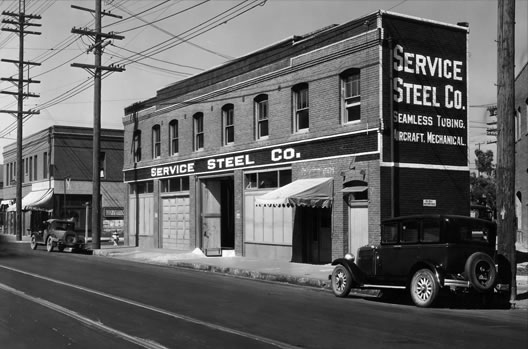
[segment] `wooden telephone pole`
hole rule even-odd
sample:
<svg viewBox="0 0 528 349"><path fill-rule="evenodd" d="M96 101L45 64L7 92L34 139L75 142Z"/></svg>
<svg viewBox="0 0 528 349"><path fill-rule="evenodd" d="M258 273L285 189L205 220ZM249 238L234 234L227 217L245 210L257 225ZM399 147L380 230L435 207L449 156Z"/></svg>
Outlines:
<svg viewBox="0 0 528 349"><path fill-rule="evenodd" d="M74 63L70 66L82 68L90 72L94 78L94 112L93 143L92 202L92 249L100 249L101 214L100 179L101 162L100 141L101 117L101 85L102 71L123 72L124 68L120 66L101 66L101 59L103 48L111 42L104 39L122 39L125 37L110 33L101 33L101 20L103 15L114 17L119 19L123 17L106 12L101 10L101 0L95 0L95 10L84 8L78 6L72 5L72 8L93 13L95 20L95 30L91 30L86 28L73 28L71 32L77 34L89 36L93 40L93 44L89 47L88 51L94 50L95 60L95 64L93 65Z"/></svg>
<svg viewBox="0 0 528 349"><path fill-rule="evenodd" d="M11 82L17 86L17 92L1 91L0 93L13 95L17 99L18 107L16 111L12 110L0 110L1 113L9 113L14 115L17 120L17 146L16 171L16 241L22 241L22 193L23 171L23 146L22 142L23 134L23 119L25 115L39 114L39 111L24 111L24 99L31 97L40 97L37 95L29 92L24 92L24 87L32 83L39 83L40 81L29 79L31 78L24 79L24 67L31 65L40 65L40 63L35 63L24 60L24 37L28 34L40 35L41 32L29 31L25 28L29 26L41 26L41 24L30 23L30 19L41 19L41 17L36 15L25 15L25 0L19 0L19 13L4 11L3 15L10 17L12 19L4 19L2 23L13 25L14 28L8 27L0 29L3 31L13 32L18 34L19 38L19 56L18 60L2 59L1 62L15 63L18 67L18 78L2 78L2 80Z"/></svg>
<svg viewBox="0 0 528 349"><path fill-rule="evenodd" d="M511 272L510 289L510 301L514 301L517 295L516 278L516 254L515 244L516 238L515 181L515 131L514 127L515 105L514 66L514 52L515 0L498 0L498 31L497 42L498 46L497 57L498 61L497 90L497 203L498 215L497 219L498 229L498 252L507 258Z"/></svg>

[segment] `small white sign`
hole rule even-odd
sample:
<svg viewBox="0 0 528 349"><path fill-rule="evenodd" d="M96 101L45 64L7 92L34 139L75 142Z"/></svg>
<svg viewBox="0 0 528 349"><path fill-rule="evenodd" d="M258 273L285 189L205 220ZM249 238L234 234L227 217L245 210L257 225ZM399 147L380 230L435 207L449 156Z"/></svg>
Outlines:
<svg viewBox="0 0 528 349"><path fill-rule="evenodd" d="M426 207L436 207L436 200L432 199L423 199L423 206Z"/></svg>

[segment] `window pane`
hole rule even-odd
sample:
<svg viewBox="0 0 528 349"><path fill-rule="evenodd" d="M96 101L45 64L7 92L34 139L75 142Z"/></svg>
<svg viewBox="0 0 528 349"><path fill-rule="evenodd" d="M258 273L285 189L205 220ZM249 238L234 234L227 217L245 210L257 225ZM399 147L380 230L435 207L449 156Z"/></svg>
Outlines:
<svg viewBox="0 0 528 349"><path fill-rule="evenodd" d="M423 223L423 231L422 242L439 242L440 240L440 226L438 221L434 220L424 220Z"/></svg>
<svg viewBox="0 0 528 349"><path fill-rule="evenodd" d="M268 121L267 120L259 122L259 130L258 134L259 138L266 136L268 136Z"/></svg>
<svg viewBox="0 0 528 349"><path fill-rule="evenodd" d="M226 131L225 137L226 143L226 144L233 143L234 141L234 127L232 126L228 127L227 127L225 131Z"/></svg>
<svg viewBox="0 0 528 349"><path fill-rule="evenodd" d="M418 242L419 230L419 222L415 221L411 222L406 222L402 224L402 228L400 241L403 243L414 243Z"/></svg>
<svg viewBox="0 0 528 349"><path fill-rule="evenodd" d="M249 173L251 174L246 174L245 179L245 187L246 189L257 188L257 174L255 173Z"/></svg>
<svg viewBox="0 0 528 349"><path fill-rule="evenodd" d="M356 121L360 120L360 104L356 104L356 105L346 107L346 122L349 122Z"/></svg>
<svg viewBox="0 0 528 349"><path fill-rule="evenodd" d="M181 190L184 191L188 191L189 189L189 177L183 177L181 182Z"/></svg>
<svg viewBox="0 0 528 349"><path fill-rule="evenodd" d="M387 224L383 226L382 227L381 242L384 243L396 243L398 238L398 225L399 224L396 223L392 224Z"/></svg>
<svg viewBox="0 0 528 349"><path fill-rule="evenodd" d="M298 130L307 129L309 128L309 113L308 109L306 109L297 112L298 126Z"/></svg>
<svg viewBox="0 0 528 349"><path fill-rule="evenodd" d="M291 170L280 170L279 173L279 186L283 186L287 184L291 183L292 179L292 175Z"/></svg>
<svg viewBox="0 0 528 349"><path fill-rule="evenodd" d="M270 172L262 172L258 173L258 187L261 188L277 188L278 186L278 176L277 171L272 171Z"/></svg>

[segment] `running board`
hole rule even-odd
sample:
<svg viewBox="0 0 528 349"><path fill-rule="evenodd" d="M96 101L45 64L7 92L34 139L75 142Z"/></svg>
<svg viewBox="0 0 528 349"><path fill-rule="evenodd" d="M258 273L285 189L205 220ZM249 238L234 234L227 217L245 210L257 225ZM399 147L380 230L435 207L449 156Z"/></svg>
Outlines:
<svg viewBox="0 0 528 349"><path fill-rule="evenodd" d="M398 289L406 289L406 287L404 286L390 285L386 285L368 284L363 284L362 287L369 288L381 288Z"/></svg>

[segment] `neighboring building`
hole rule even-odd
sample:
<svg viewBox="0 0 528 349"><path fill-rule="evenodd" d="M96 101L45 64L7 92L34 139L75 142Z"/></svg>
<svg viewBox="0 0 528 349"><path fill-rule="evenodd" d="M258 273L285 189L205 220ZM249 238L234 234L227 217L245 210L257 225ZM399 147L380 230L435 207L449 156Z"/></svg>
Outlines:
<svg viewBox="0 0 528 349"><path fill-rule="evenodd" d="M515 120L515 182L516 204L516 211L518 232L517 241L528 247L528 62L519 73L515 80L515 107L516 111Z"/></svg>
<svg viewBox="0 0 528 349"><path fill-rule="evenodd" d="M250 257L283 259L311 263L326 263L365 244L379 242L380 220L394 216L423 213L445 213L469 215L469 173L467 151L467 27L436 22L383 11L340 25L334 25L305 35L292 37L157 91L156 97L126 107L124 121L125 132L124 178L127 185L126 221L125 236L128 244L151 248L202 249L209 255L230 252Z"/></svg>
<svg viewBox="0 0 528 349"><path fill-rule="evenodd" d="M67 126L52 126L37 133L24 137L22 154L23 160L22 208L23 212L23 236L28 234L28 229L36 229L46 218L62 218L73 219L76 223L76 229L82 231L91 230L91 214L89 208L92 198L93 129ZM102 200L103 234L123 230L124 187L122 176L123 152L123 138L124 132L121 130L101 129L101 194ZM4 234L15 234L16 204L16 160L17 154L16 142L3 148L5 185L3 192L3 202L10 202L10 207L3 206Z"/></svg>

